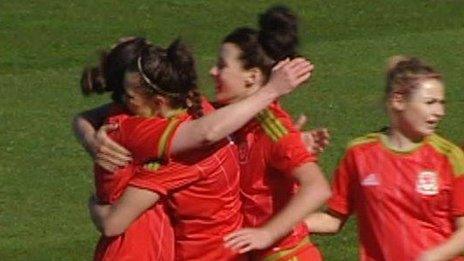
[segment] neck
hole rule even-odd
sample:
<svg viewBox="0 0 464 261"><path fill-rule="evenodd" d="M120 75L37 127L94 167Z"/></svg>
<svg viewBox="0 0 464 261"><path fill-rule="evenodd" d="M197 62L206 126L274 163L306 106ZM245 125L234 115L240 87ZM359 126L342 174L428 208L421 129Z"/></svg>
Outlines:
<svg viewBox="0 0 464 261"><path fill-rule="evenodd" d="M170 117L178 115L180 112L184 110L185 109L179 108L173 108L169 106L161 106L160 110L159 111L159 116L166 118L170 118Z"/></svg>
<svg viewBox="0 0 464 261"><path fill-rule="evenodd" d="M397 124L392 123L387 133L387 140L389 144L390 147L395 150L404 151L408 151L413 149L418 146L417 145L423 141L423 137L418 137L408 133L408 131L402 129L398 126L396 126Z"/></svg>

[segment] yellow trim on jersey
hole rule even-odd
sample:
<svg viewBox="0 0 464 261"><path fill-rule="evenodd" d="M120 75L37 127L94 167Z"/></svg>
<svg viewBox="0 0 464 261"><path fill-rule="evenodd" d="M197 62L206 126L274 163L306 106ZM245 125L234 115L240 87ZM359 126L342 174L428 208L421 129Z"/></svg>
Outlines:
<svg viewBox="0 0 464 261"><path fill-rule="evenodd" d="M410 148L402 150L393 147L390 143L386 134L382 132L377 132L373 133L370 133L364 136L357 138L353 140L348 144L347 149L349 149L358 145L375 142L379 142L380 144L384 148L388 150L392 153L400 155L409 154L420 148L424 143L425 142L420 142L415 144Z"/></svg>
<svg viewBox="0 0 464 261"><path fill-rule="evenodd" d="M433 134L427 138L428 142L439 152L446 155L450 162L453 168L454 175L459 176L464 175L464 152L459 147L440 136L436 134Z"/></svg>
<svg viewBox="0 0 464 261"><path fill-rule="evenodd" d="M161 165L158 161L155 161L147 163L142 166L146 169L150 171L154 171L160 168L161 166Z"/></svg>
<svg viewBox="0 0 464 261"><path fill-rule="evenodd" d="M277 141L288 133L288 131L279 120L275 116L269 109L265 109L257 115L256 119L260 122L261 126L267 135L275 142Z"/></svg>
<svg viewBox="0 0 464 261"><path fill-rule="evenodd" d="M180 121L178 118L173 118L175 117L171 118L167 126L160 139L158 146L158 158L163 158L167 148L168 140L171 136L176 127L179 125Z"/></svg>
<svg viewBox="0 0 464 261"><path fill-rule="evenodd" d="M144 164L144 168L151 171L155 171L161 167L161 161L165 155L167 147L168 141L176 127L180 124L180 119L174 116L176 116L186 111L184 110L174 110L169 117L169 122L161 136L158 145L158 159L155 161L147 162L149 163Z"/></svg>
<svg viewBox="0 0 464 261"><path fill-rule="evenodd" d="M306 246L311 244L309 237L305 237L294 247L292 248L279 251L269 256L264 257L263 260L264 261L277 261L284 257L296 252ZM298 257L293 257L288 260L293 260L297 261L299 260Z"/></svg>
<svg viewBox="0 0 464 261"><path fill-rule="evenodd" d="M361 137L356 138L349 142L347 146L347 149L351 148L358 145L369 143L377 141L380 141L380 135L383 135L379 132L375 132L377 133L370 133Z"/></svg>
<svg viewBox="0 0 464 261"><path fill-rule="evenodd" d="M397 148L394 147L388 139L387 135L382 133L381 135L380 133L380 140L383 146L392 152L399 155L404 154L410 154L417 150L424 144L424 140L421 141L413 144L410 148L403 149Z"/></svg>

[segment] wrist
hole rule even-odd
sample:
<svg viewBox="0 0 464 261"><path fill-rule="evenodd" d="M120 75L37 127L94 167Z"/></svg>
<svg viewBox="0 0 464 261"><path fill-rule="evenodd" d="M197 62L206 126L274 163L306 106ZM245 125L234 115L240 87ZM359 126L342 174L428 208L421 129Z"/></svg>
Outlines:
<svg viewBox="0 0 464 261"><path fill-rule="evenodd" d="M286 235L284 234L281 235L281 232L277 230L272 228L272 227L268 225L265 225L260 228L260 230L264 233L265 233L271 242L275 242L284 236Z"/></svg>
<svg viewBox="0 0 464 261"><path fill-rule="evenodd" d="M259 92L266 97L270 99L274 100L278 98L283 94L278 91L272 84L273 83L269 83L265 85L265 86L261 88Z"/></svg>

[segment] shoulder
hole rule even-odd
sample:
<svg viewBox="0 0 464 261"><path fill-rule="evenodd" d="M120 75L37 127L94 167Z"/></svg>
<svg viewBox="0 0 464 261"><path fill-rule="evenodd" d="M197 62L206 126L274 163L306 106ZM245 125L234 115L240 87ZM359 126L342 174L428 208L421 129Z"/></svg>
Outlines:
<svg viewBox="0 0 464 261"><path fill-rule="evenodd" d="M293 125L290 115L277 103L274 103L267 108L259 113L255 118L261 127L264 132L273 142L277 142L289 134L297 132Z"/></svg>
<svg viewBox="0 0 464 261"><path fill-rule="evenodd" d="M458 176L464 175L464 154L462 149L453 143L440 136L435 133L427 138L427 143L429 144L439 153L446 156L450 162L453 168L455 175L460 175Z"/></svg>
<svg viewBox="0 0 464 261"><path fill-rule="evenodd" d="M141 134L145 133L149 130L153 130L162 131L169 123L167 119L158 117L150 118L141 117L135 116L125 118L120 124L121 131L126 132L133 134Z"/></svg>
<svg viewBox="0 0 464 261"><path fill-rule="evenodd" d="M350 141L347 145L347 151L352 150L366 148L379 143L381 138L382 133L378 132L373 132L375 133L369 133L360 137L358 137Z"/></svg>

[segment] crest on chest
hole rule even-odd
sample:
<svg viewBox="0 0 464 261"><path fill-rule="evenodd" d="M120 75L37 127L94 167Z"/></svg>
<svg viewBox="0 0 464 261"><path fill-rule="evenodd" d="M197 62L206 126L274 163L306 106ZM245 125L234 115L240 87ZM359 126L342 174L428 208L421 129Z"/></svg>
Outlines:
<svg viewBox="0 0 464 261"><path fill-rule="evenodd" d="M437 173L433 171L427 170L428 171L423 171L418 173L417 175L416 182L416 191L421 194L424 195L434 195L438 194L439 188L439 184L438 175Z"/></svg>

